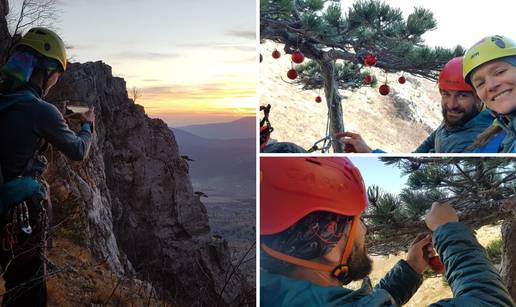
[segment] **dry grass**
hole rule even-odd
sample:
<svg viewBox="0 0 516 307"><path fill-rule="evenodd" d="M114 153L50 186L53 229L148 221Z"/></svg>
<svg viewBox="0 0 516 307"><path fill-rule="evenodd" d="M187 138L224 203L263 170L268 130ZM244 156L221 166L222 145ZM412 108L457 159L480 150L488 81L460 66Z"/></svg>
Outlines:
<svg viewBox="0 0 516 307"><path fill-rule="evenodd" d="M95 260L86 248L77 245L66 239L59 238L54 241L54 246L48 253L49 260L62 272L54 274L50 271L50 276L47 280L48 294L48 306L72 307L79 306L117 306L121 307L138 306L172 306L172 305L156 299L147 284L137 279L122 279L111 271L105 262L99 262ZM2 280L0 294L4 292Z"/></svg>

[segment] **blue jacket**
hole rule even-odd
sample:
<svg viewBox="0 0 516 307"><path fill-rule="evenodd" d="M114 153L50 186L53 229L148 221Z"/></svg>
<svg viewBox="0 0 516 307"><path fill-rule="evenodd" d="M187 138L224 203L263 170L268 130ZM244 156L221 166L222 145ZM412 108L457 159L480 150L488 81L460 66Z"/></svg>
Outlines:
<svg viewBox="0 0 516 307"><path fill-rule="evenodd" d="M473 153L497 153L503 150L502 145L502 144L507 134L506 132L502 130L498 133L492 136L485 145L474 149Z"/></svg>
<svg viewBox="0 0 516 307"><path fill-rule="evenodd" d="M279 307L344 306L397 306L406 303L418 289L422 282L422 276L413 271L407 263L402 260L397 263L380 282L374 289L371 286L369 279L367 279L359 290L355 291L337 286L325 287L317 285L305 280L297 280L270 273L262 270L260 276L260 296L261 306L266 307Z"/></svg>
<svg viewBox="0 0 516 307"><path fill-rule="evenodd" d="M305 280L296 280L261 270L260 293L261 306L268 307L304 306L308 307L323 306L397 306L406 303L418 289L422 281L422 276L413 271L407 263L402 260L393 267L374 289L363 286L360 290L354 291L339 287L322 287ZM449 223L436 229L433 235L433 241L437 250L444 262L446 269L446 277L454 294L454 298L438 301L430 306L454 307L463 306L515 306L499 275L487 257L485 251L479 244L470 229L462 223Z"/></svg>
<svg viewBox="0 0 516 307"><path fill-rule="evenodd" d="M490 126L493 122L494 118L490 111L486 109L470 120L464 126L449 128L443 123L434 131L430 135L415 151L417 153L459 153L472 152L467 147L473 143L477 136Z"/></svg>
<svg viewBox="0 0 516 307"><path fill-rule="evenodd" d="M0 95L0 105L11 104L0 112L0 163L3 176L8 180L22 175L27 176L27 166L44 141L48 142L59 150L72 160L82 160L87 156L92 140L92 129L91 124L86 123L78 133L70 130L62 115L55 106L41 99L41 90L26 84L21 90L12 93Z"/></svg>
<svg viewBox="0 0 516 307"><path fill-rule="evenodd" d="M516 113L512 113L512 114L499 117L497 121L499 125L503 130L505 132L505 136L501 144L499 152L508 153L516 153ZM495 142L497 141L493 140Z"/></svg>

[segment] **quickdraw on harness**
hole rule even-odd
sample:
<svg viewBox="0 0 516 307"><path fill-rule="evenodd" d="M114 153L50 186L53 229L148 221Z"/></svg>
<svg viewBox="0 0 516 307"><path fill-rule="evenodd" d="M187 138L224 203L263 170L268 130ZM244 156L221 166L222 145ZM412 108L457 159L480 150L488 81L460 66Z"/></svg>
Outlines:
<svg viewBox="0 0 516 307"><path fill-rule="evenodd" d="M330 132L330 127L329 112L327 118L326 131L325 129L326 136L323 138L315 142L312 147L307 150L308 154L317 151L321 150L321 153L325 153L329 152L334 142L335 143L339 143L339 141L333 138L332 134ZM322 147L318 147L320 143L322 143Z"/></svg>
<svg viewBox="0 0 516 307"><path fill-rule="evenodd" d="M3 231L3 234L1 242L1 247L3 251L12 251L19 242L19 234L23 234L28 235L32 234L32 228L30 224L28 207L26 201L23 201L13 207L8 215Z"/></svg>
<svg viewBox="0 0 516 307"><path fill-rule="evenodd" d="M271 105L267 103L267 106L260 106L260 111L264 111L264 115L263 119L260 120L260 150L261 150L267 145L269 140L270 140L270 135L273 131L274 130L270 123L269 119L269 115L271 107Z"/></svg>

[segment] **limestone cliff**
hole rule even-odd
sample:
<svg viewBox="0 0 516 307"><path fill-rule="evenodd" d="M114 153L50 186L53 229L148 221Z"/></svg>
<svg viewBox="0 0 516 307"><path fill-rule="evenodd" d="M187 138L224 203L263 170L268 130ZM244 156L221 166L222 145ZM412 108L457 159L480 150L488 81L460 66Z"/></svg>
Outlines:
<svg viewBox="0 0 516 307"><path fill-rule="evenodd" d="M113 269L122 274L136 273L139 277L153 282L158 291L179 303L189 305L197 302L201 305L208 305L217 299L225 283L224 277L232 267L226 241L212 240L209 234L208 218L205 207L193 193L186 163L180 156L173 134L161 120L147 118L142 107L128 100L124 80L112 77L110 67L100 62L81 64L73 64L49 96L50 101L58 102L67 99L73 102L95 107L97 119L95 143L87 161L82 164L69 162L55 150L50 158L52 166L47 177L51 185L57 222L70 217L75 221L68 224L98 259L106 259ZM227 303L240 300L248 290L240 276L235 275L221 297Z"/></svg>

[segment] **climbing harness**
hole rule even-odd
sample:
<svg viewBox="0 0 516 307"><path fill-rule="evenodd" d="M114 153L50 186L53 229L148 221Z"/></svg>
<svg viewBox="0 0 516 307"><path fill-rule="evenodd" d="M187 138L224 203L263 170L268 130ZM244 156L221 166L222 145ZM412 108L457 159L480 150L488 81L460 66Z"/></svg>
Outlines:
<svg viewBox="0 0 516 307"><path fill-rule="evenodd" d="M31 234L33 230L30 224L28 207L26 200L13 206L10 212L7 216L5 225L3 231L1 246L2 250L7 251L13 250L20 241L19 234L26 235L27 236Z"/></svg>

